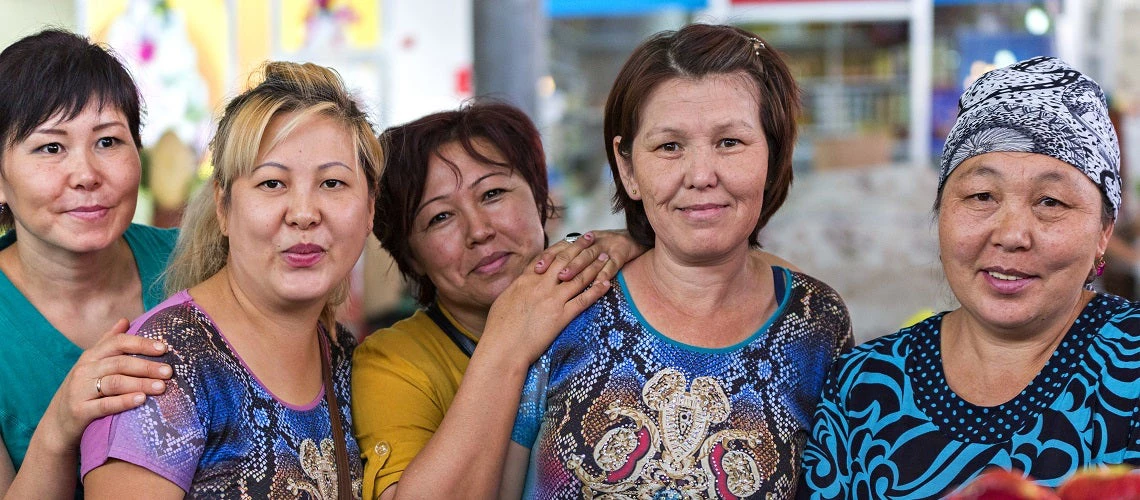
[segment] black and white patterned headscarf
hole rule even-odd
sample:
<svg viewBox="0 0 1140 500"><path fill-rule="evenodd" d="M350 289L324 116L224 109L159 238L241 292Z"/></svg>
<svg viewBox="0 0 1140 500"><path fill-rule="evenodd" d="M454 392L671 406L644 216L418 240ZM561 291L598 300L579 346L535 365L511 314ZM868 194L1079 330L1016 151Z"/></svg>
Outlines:
<svg viewBox="0 0 1140 500"><path fill-rule="evenodd" d="M1121 198L1120 154L1116 133L1110 119L1104 94L1098 84L1064 62L1053 57L1037 57L986 73L970 86L959 100L959 115L944 147L940 168L939 193L953 169L968 158L990 152L1023 152L1044 154L1065 162L1079 169L1099 187L1112 205L1114 216L1118 212Z"/></svg>

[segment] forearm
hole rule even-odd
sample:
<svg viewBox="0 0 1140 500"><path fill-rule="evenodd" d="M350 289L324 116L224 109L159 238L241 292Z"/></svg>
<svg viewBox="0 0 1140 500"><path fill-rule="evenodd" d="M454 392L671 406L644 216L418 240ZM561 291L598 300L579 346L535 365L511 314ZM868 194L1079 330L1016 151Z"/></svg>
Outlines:
<svg viewBox="0 0 1140 500"><path fill-rule="evenodd" d="M32 437L22 465L3 498L9 499L72 498L78 481L79 444L77 440L70 440L62 438L45 419L37 428Z"/></svg>
<svg viewBox="0 0 1140 500"><path fill-rule="evenodd" d="M397 498L489 498L497 496L512 427L518 407L527 367L508 351L481 344L474 354L451 406L435 434L404 472L398 484Z"/></svg>

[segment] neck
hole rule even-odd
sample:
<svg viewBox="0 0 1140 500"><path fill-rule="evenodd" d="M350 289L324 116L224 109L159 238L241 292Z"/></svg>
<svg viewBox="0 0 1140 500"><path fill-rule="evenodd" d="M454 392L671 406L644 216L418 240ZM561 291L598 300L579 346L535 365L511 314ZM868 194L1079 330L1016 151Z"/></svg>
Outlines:
<svg viewBox="0 0 1140 500"><path fill-rule="evenodd" d="M627 276L644 285L659 299L680 311L696 316L716 313L733 299L742 296L741 291L756 289L757 277L763 278L768 266L758 254L750 252L747 245L720 258L698 261L678 257L659 245L628 265L625 272Z"/></svg>
<svg viewBox="0 0 1140 500"><path fill-rule="evenodd" d="M943 317L941 343L944 371L951 386L964 397L973 396L977 401L971 402L994 403L1005 402L1022 390L1045 365L1082 311L1095 294L1084 290L1073 305L1043 320L1015 329L1001 329L990 326L961 307ZM972 378L1008 381L1001 389L981 390L972 388ZM993 384L973 384L981 387Z"/></svg>
<svg viewBox="0 0 1140 500"><path fill-rule="evenodd" d="M273 353L285 362L289 359L296 358L298 362L310 360L314 352L319 348L318 339L315 334L324 302L296 304L275 303L256 293L251 293L243 283L236 278L228 264L215 275L189 291L199 305L208 310L228 337L242 336L240 341L231 340L231 344L256 344L259 349Z"/></svg>
<svg viewBox="0 0 1140 500"><path fill-rule="evenodd" d="M91 252L75 253L48 246L31 238L24 240L19 240L0 253L0 267L21 290L43 291L51 290L51 294L59 301L85 303L93 297L103 296L110 290L117 290L133 278L134 257L126 241L120 238L106 248Z"/></svg>
<svg viewBox="0 0 1140 500"><path fill-rule="evenodd" d="M485 308L474 306L469 306L465 307L439 294L436 298L457 322L477 339L481 338L487 319L489 312L489 308Z"/></svg>

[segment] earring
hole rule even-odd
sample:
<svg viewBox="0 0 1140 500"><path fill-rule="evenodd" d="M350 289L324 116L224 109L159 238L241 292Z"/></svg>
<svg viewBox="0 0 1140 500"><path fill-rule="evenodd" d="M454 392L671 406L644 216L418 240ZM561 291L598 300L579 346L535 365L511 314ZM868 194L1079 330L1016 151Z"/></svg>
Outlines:
<svg viewBox="0 0 1140 500"><path fill-rule="evenodd" d="M638 190L635 188L631 190L632 195L636 196L637 194L638 196Z"/></svg>
<svg viewBox="0 0 1140 500"><path fill-rule="evenodd" d="M1104 269L1106 265L1106 261L1103 255L1099 257L1095 264L1095 274L1097 277L1102 276Z"/></svg>
<svg viewBox="0 0 1140 500"><path fill-rule="evenodd" d="M3 215L4 212L7 208L7 204L4 203L0 203L0 215Z"/></svg>

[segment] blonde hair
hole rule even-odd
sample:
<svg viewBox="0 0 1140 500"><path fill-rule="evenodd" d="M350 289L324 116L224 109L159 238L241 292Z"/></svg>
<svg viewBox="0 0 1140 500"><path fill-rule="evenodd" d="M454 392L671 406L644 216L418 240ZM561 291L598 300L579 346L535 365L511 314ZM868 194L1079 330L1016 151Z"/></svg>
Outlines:
<svg viewBox="0 0 1140 500"><path fill-rule="evenodd" d="M186 208L179 237L167 269L166 287L169 294L198 285L221 270L226 264L229 250L228 239L223 233L217 215L216 188L222 191L221 201L223 210L227 210L234 180L251 173L265 132L272 118L283 113L297 113L266 146L271 149L283 140L305 119L315 115L330 117L340 121L350 131L361 168L368 182L370 199L375 200L383 156L375 131L360 107L346 89L340 77L334 70L310 63L268 62L252 78L260 77L259 83L231 100L226 106L211 144L211 158L214 168L212 182L202 187ZM321 314L321 322L335 339L335 307L346 300L348 278L333 290Z"/></svg>

